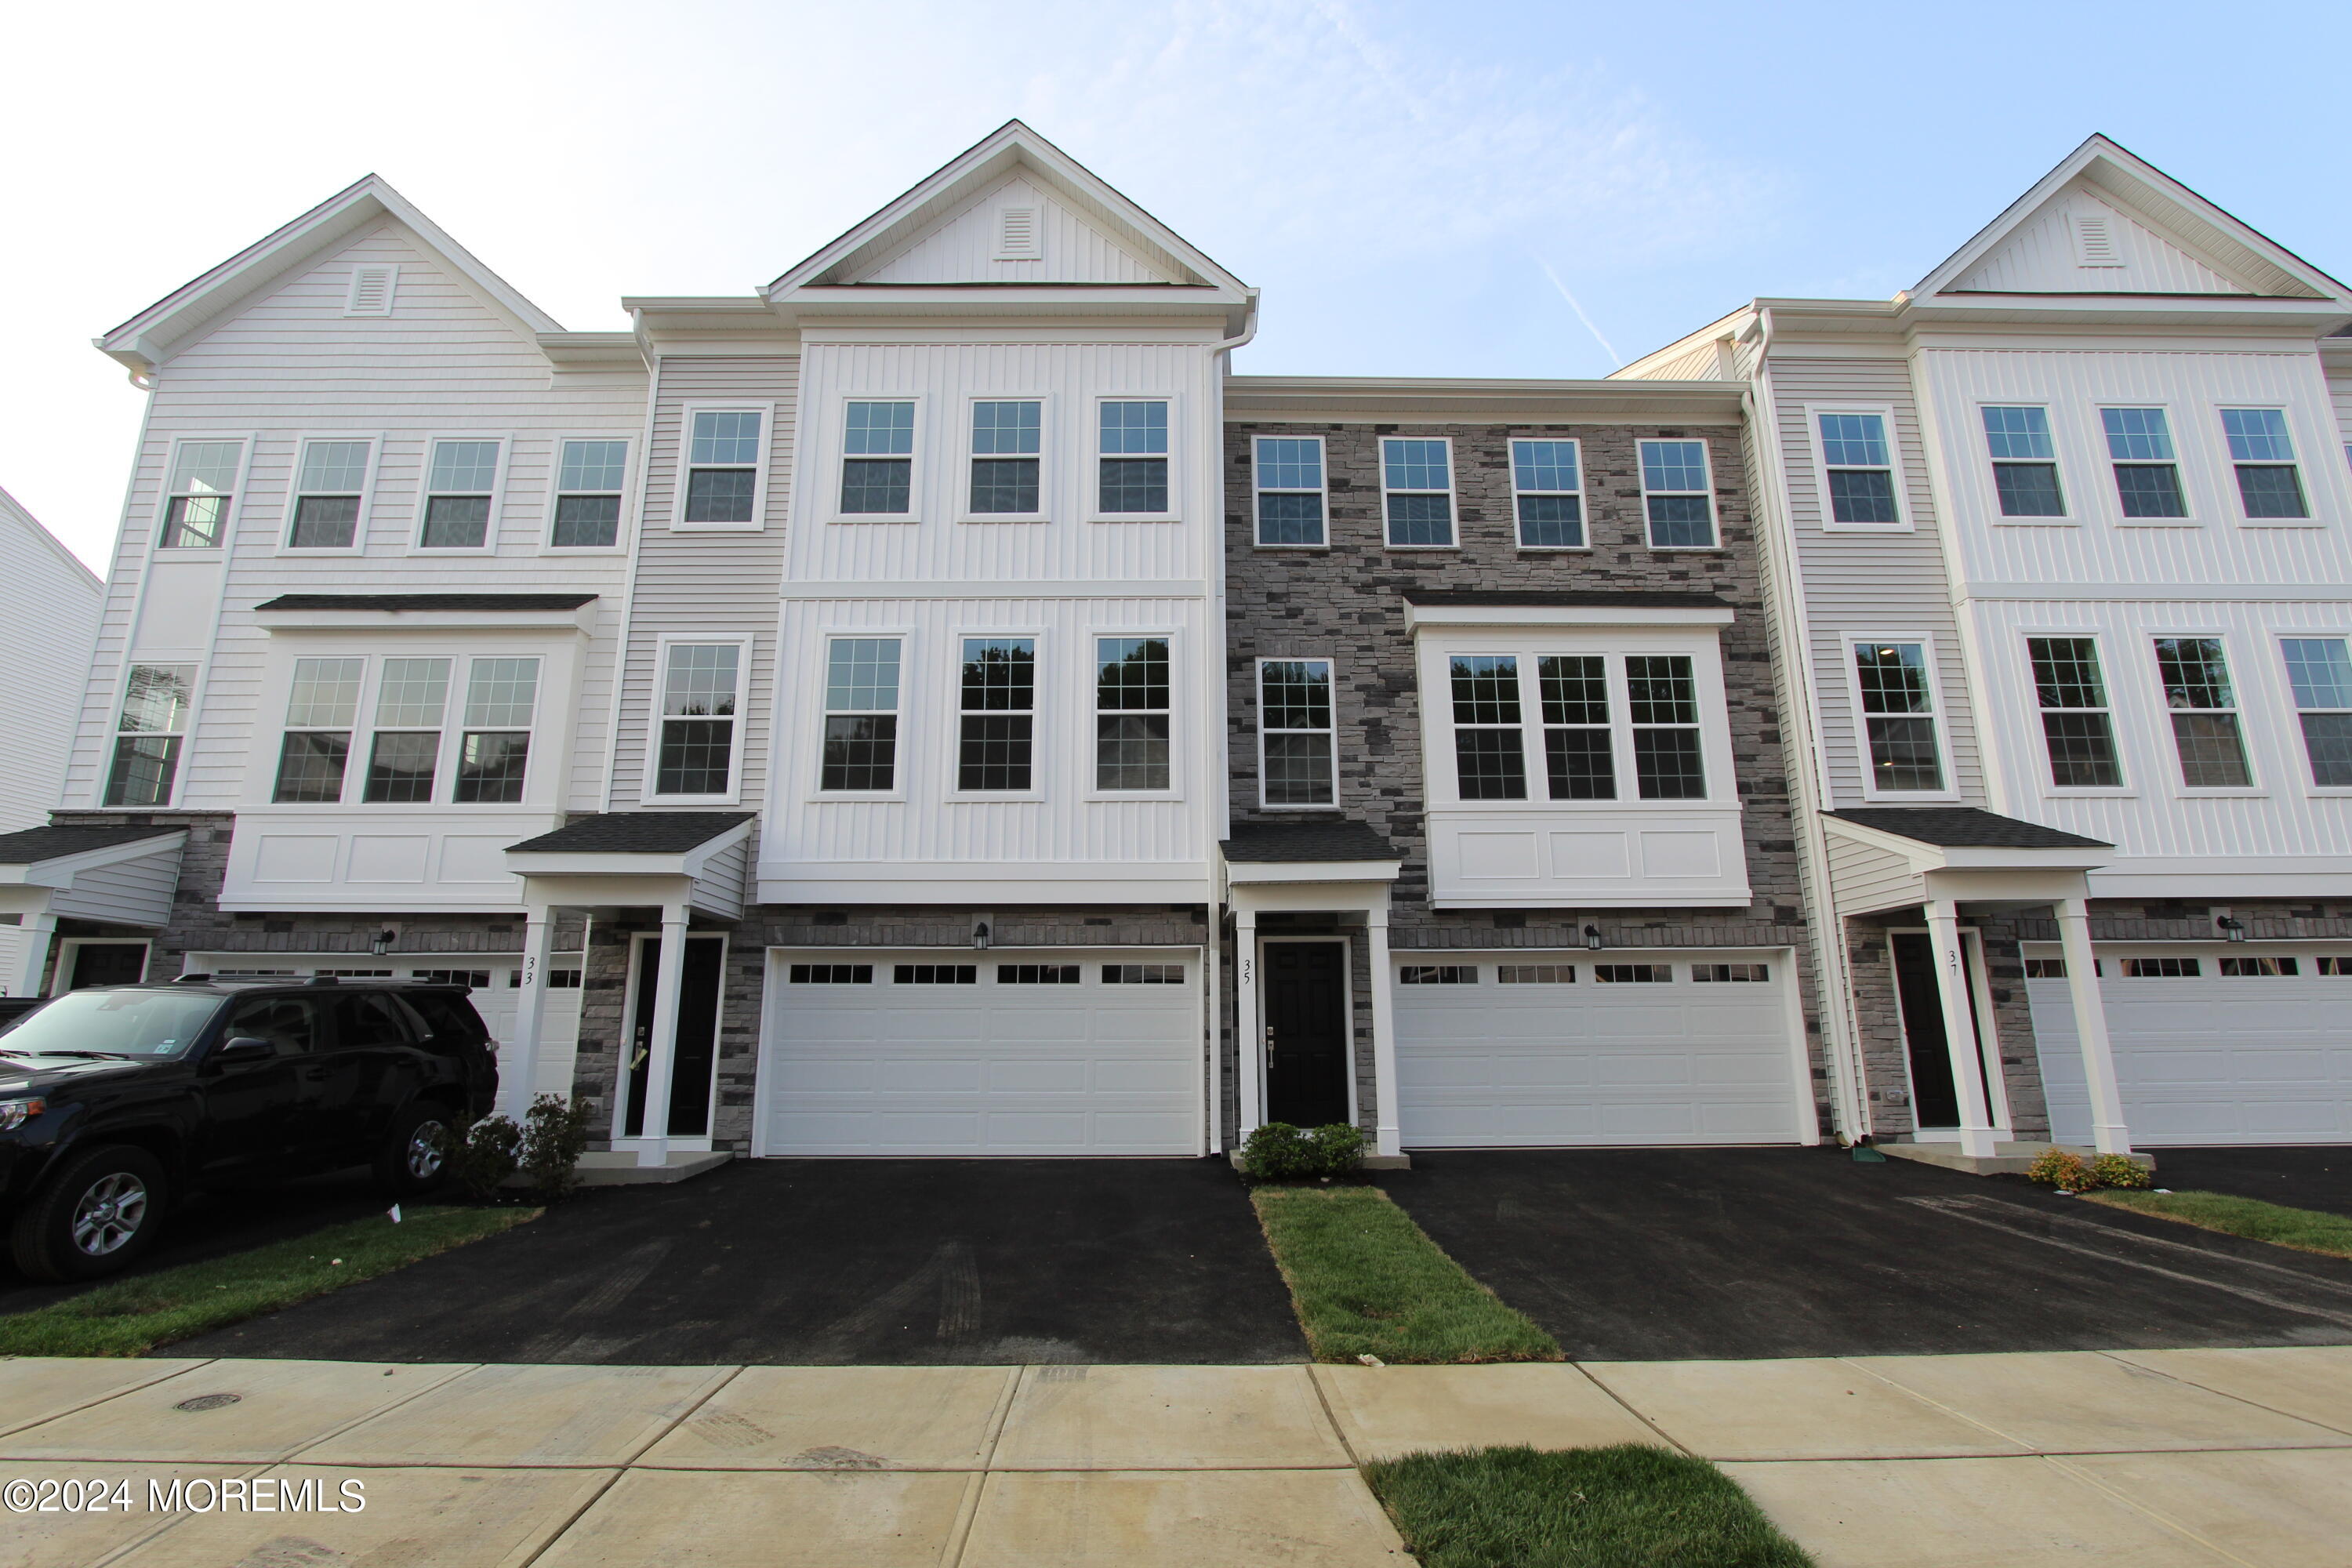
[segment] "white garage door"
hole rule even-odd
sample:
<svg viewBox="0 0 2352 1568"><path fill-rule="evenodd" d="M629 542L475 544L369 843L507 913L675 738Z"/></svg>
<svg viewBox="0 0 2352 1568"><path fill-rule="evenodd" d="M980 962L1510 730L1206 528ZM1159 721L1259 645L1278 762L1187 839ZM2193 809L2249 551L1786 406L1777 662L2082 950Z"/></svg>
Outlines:
<svg viewBox="0 0 2352 1568"><path fill-rule="evenodd" d="M2100 947L2101 987L2128 1131L2134 1145L2352 1143L2352 948L2168 944L2146 949ZM2028 990L2043 1080L2057 1141L2088 1143L2091 1134L2088 1098L2067 985L2054 949L2029 949Z"/></svg>
<svg viewBox="0 0 2352 1568"><path fill-rule="evenodd" d="M765 1155L1195 1155L1203 1150L1204 1058L1200 954L1195 951L956 952L839 950L772 952L760 1089Z"/></svg>
<svg viewBox="0 0 2352 1568"><path fill-rule="evenodd" d="M1802 1062L1791 1033L1788 972L1782 955L1607 954L1447 954L1400 963L1395 991L1402 1136L1407 1147L1728 1144L1797 1142L1801 1133Z"/></svg>

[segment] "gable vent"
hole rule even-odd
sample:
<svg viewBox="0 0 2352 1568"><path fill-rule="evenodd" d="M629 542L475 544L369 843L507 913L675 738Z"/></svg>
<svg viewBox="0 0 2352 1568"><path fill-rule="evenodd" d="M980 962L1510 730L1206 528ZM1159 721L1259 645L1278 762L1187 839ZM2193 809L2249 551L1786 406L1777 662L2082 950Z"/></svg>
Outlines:
<svg viewBox="0 0 2352 1568"><path fill-rule="evenodd" d="M2113 217L2095 215L2076 215L2073 221L2078 266L2088 268L2119 268L2126 265Z"/></svg>
<svg viewBox="0 0 2352 1568"><path fill-rule="evenodd" d="M345 316L387 316L391 314L399 269L394 266L362 266L353 268L344 312Z"/></svg>
<svg viewBox="0 0 2352 1568"><path fill-rule="evenodd" d="M995 258L1003 260L1037 259L1042 256L1039 210L1030 205L999 209Z"/></svg>

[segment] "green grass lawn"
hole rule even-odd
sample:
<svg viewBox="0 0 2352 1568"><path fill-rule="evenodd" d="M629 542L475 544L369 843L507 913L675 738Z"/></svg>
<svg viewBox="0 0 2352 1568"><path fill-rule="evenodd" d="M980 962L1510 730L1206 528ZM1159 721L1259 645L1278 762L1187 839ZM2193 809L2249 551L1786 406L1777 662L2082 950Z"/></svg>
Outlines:
<svg viewBox="0 0 2352 1568"><path fill-rule="evenodd" d="M1367 1186L1300 1187L1264 1186L1253 1190L1253 1201L1313 1352L1325 1363L1352 1363L1366 1352L1388 1363L1446 1363L1561 1360L1558 1343L1527 1318L1504 1304L1444 1252L1379 1189Z"/></svg>
<svg viewBox="0 0 2352 1568"><path fill-rule="evenodd" d="M510 1228L543 1212L534 1208L425 1207L407 1210L403 1224L380 1215L231 1256L121 1280L34 1311L0 1317L0 1356L131 1356L306 1300Z"/></svg>
<svg viewBox="0 0 2352 1568"><path fill-rule="evenodd" d="M1809 1568L1812 1559L1775 1528L1735 1481L1703 1460L1645 1446L1622 1446L1560 1451L1512 1447L1417 1455L1363 1466L1367 1480L1423 1568Z"/></svg>
<svg viewBox="0 0 2352 1568"><path fill-rule="evenodd" d="M2170 1219L2202 1228L2316 1253L2352 1259L2352 1217L2277 1205L2249 1198L2201 1191L2165 1193L2109 1189L2083 1194L2094 1201L2135 1212Z"/></svg>

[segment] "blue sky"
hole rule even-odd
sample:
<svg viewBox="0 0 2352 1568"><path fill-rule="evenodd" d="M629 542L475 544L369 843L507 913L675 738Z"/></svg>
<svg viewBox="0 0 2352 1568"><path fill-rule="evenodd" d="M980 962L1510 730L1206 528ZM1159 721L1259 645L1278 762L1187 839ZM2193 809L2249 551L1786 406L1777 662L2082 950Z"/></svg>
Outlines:
<svg viewBox="0 0 2352 1568"><path fill-rule="evenodd" d="M1759 293L1882 298L1915 281L2093 131L2103 131L2327 270L2352 273L2335 78L2352 41L2352 6L2287 2L2231 14L2188 5L1544 5L1298 0L1254 5L874 0L850 6L779 4L278 5L53 7L15 21L0 180L0 281L20 305L0 390L0 481L94 564L110 551L142 399L87 341L365 172L379 172L567 327L615 328L622 293L747 292L1003 121L1019 114L1266 294L1263 331L1239 364L1255 373L1596 376Z"/></svg>

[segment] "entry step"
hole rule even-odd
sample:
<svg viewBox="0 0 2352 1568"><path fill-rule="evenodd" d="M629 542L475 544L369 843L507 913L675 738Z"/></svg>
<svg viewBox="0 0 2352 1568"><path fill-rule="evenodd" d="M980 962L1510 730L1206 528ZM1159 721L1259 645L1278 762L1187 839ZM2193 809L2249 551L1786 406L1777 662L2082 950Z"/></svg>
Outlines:
<svg viewBox="0 0 2352 1568"><path fill-rule="evenodd" d="M2089 1162L2097 1152L2093 1147L2044 1142L2003 1141L1995 1143L1995 1152L1990 1156L1965 1155L1956 1144L1904 1142L1874 1143L1871 1146L1888 1157L1904 1159L1978 1174L2024 1174L2039 1156L2053 1149L2074 1153ZM2140 1152L2126 1156L2145 1169L2156 1169L2154 1156Z"/></svg>

